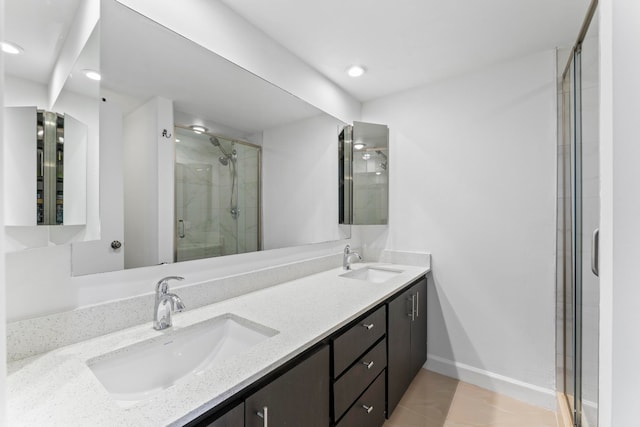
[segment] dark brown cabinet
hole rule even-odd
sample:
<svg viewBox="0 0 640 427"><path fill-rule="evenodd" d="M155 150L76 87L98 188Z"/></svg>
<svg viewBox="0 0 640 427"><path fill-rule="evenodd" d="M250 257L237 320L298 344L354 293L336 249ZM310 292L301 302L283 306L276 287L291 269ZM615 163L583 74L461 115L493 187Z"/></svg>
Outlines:
<svg viewBox="0 0 640 427"><path fill-rule="evenodd" d="M417 282L388 303L388 333L387 340L388 344L387 391L387 416L390 416L413 379L425 362L427 357L427 282L425 278Z"/></svg>
<svg viewBox="0 0 640 427"><path fill-rule="evenodd" d="M206 424L206 427L244 427L244 404L240 403L232 409L216 419Z"/></svg>
<svg viewBox="0 0 640 427"><path fill-rule="evenodd" d="M380 427L391 414L416 374L426 361L427 347L427 280L423 277L326 338L323 343L305 352L295 361L291 361L232 397L221 405L187 424L190 427L301 427Z"/></svg>
<svg viewBox="0 0 640 427"><path fill-rule="evenodd" d="M333 421L337 427L380 427L384 423L385 415L385 369L387 360L386 329L386 306L384 305L367 314L346 328L332 340L333 354Z"/></svg>
<svg viewBox="0 0 640 427"><path fill-rule="evenodd" d="M330 410L329 399L330 395L329 372L329 347L325 345L318 351L245 399L245 426L250 427L276 426L283 427L328 427L330 422Z"/></svg>

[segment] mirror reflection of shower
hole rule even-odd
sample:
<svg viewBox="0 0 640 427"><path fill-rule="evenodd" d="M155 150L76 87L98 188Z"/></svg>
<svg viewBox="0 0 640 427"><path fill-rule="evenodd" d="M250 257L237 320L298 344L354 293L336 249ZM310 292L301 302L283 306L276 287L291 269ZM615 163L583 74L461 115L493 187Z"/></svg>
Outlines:
<svg viewBox="0 0 640 427"><path fill-rule="evenodd" d="M237 203L237 190L236 186L237 176L237 151L233 148L230 153L226 151L216 136L211 136L209 139L213 145L219 148L223 155L218 158L219 162L224 166L229 166L229 172L232 180L229 207L229 212L234 219L238 219L240 212Z"/></svg>
<svg viewBox="0 0 640 427"><path fill-rule="evenodd" d="M212 134L205 130L200 133L186 127L176 126L174 134L176 138L176 167L175 190L176 227L175 234L175 260L179 261L235 254L261 250L260 234L260 147L247 142Z"/></svg>

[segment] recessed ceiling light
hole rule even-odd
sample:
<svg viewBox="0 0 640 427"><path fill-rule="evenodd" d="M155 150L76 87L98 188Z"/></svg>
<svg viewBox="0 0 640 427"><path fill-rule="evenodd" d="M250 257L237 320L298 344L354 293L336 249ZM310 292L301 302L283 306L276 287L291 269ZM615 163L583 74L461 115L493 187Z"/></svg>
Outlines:
<svg viewBox="0 0 640 427"><path fill-rule="evenodd" d="M365 72L366 71L364 67L359 65L354 65L350 67L349 67L347 71L347 74L352 77L358 77L362 76Z"/></svg>
<svg viewBox="0 0 640 427"><path fill-rule="evenodd" d="M208 129L205 127L197 125L191 125L190 127L195 133L200 134L201 134L207 131Z"/></svg>
<svg viewBox="0 0 640 427"><path fill-rule="evenodd" d="M365 144L361 142L356 142L354 145L354 149L356 150L360 150L364 148L366 144Z"/></svg>
<svg viewBox="0 0 640 427"><path fill-rule="evenodd" d="M178 138L176 138L175 141L177 143L181 142L182 141Z"/></svg>
<svg viewBox="0 0 640 427"><path fill-rule="evenodd" d="M83 72L87 78L88 78L95 81L99 81L101 80L101 76L100 73L94 70L88 69L84 69Z"/></svg>
<svg viewBox="0 0 640 427"><path fill-rule="evenodd" d="M9 54L16 55L21 53L25 50L23 48L13 43L5 41L1 41L0 44L3 52Z"/></svg>

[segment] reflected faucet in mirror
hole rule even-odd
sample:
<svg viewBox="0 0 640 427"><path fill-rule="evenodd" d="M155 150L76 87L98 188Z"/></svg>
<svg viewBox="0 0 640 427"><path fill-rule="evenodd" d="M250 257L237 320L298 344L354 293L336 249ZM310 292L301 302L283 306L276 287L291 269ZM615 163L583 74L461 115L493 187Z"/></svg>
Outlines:
<svg viewBox="0 0 640 427"><path fill-rule="evenodd" d="M172 311L179 312L184 311L185 306L180 298L175 294L169 292L168 282L171 280L184 280L184 278L179 276L168 276L158 281L156 285L153 324L153 328L157 330L162 330L172 326Z"/></svg>

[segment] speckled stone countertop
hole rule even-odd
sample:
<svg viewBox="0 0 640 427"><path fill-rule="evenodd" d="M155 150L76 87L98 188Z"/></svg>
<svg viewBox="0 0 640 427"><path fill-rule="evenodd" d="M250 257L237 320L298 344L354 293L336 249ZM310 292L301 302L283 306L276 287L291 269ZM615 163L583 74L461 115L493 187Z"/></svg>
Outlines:
<svg viewBox="0 0 640 427"><path fill-rule="evenodd" d="M144 426L181 425L194 419L312 346L429 271L428 267L391 264L370 263L354 265L354 270L373 265L387 266L403 272L382 283L374 283L339 276L345 272L340 268L336 268L189 311L173 315L173 329L180 329L212 318L230 313L276 330L278 334L263 341L237 356L223 360L200 374L186 376L168 388L127 408L118 404L101 384L87 365L87 361L120 348L161 335L166 332L152 330L151 322L61 348L36 356L14 362L8 365L8 425L13 426Z"/></svg>

